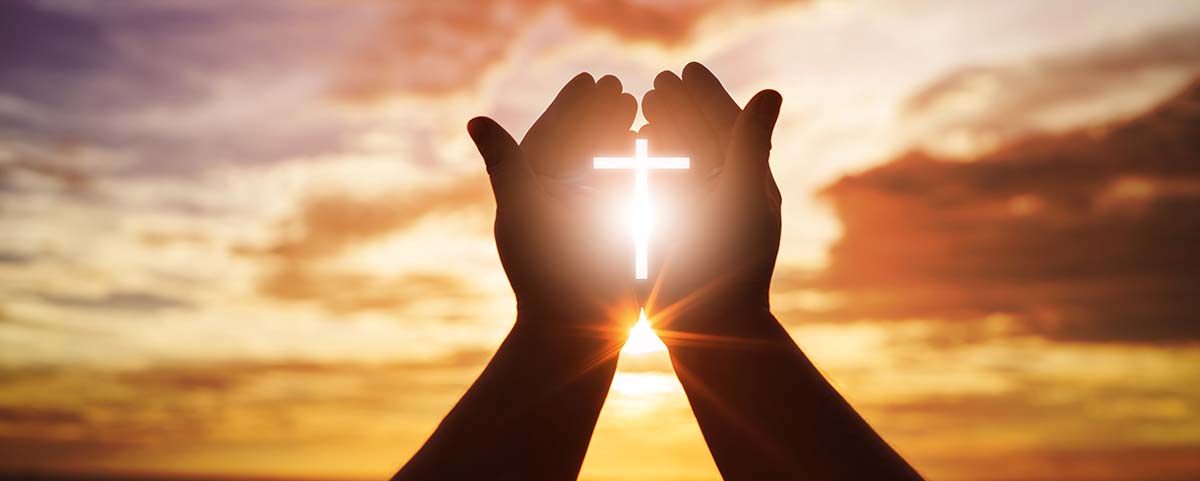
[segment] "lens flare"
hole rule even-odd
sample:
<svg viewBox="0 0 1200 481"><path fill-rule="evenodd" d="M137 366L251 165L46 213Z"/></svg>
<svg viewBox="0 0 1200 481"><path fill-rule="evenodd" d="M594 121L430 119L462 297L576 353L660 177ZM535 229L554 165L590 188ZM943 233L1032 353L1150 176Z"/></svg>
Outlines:
<svg viewBox="0 0 1200 481"><path fill-rule="evenodd" d="M629 336L622 349L622 353L627 354L643 354L652 352L663 351L666 347L653 330L646 316L644 308L641 308L639 315L639 319L631 329Z"/></svg>

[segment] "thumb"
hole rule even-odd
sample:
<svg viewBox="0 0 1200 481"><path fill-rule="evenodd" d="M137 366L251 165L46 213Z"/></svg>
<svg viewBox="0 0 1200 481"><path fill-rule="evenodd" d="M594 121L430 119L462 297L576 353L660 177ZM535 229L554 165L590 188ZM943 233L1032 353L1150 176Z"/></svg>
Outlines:
<svg viewBox="0 0 1200 481"><path fill-rule="evenodd" d="M761 186L764 178L769 174L768 162L773 130L779 115L782 98L778 92L768 89L760 92L753 97L738 116L733 126L726 164L726 171L733 181L746 186Z"/></svg>
<svg viewBox="0 0 1200 481"><path fill-rule="evenodd" d="M527 197L536 186L536 180L525 160L517 143L498 123L487 117L477 117L470 120L467 125L467 130L484 160L498 206L512 205Z"/></svg>

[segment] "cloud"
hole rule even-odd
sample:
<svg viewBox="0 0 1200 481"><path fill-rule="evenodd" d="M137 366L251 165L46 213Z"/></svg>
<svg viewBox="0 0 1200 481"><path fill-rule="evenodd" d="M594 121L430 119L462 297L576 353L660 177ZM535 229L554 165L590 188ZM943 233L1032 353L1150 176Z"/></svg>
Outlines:
<svg viewBox="0 0 1200 481"><path fill-rule="evenodd" d="M78 412L68 410L58 409L40 409L36 408L30 409L22 409L10 407L0 407L0 424L52 424L79 423L85 420Z"/></svg>
<svg viewBox="0 0 1200 481"><path fill-rule="evenodd" d="M4 251L0 251L0 265L8 265L19 266L33 263L38 257L32 254Z"/></svg>
<svg viewBox="0 0 1200 481"><path fill-rule="evenodd" d="M0 193L19 194L31 191L60 192L79 198L86 197L96 201L102 201L101 196L92 188L98 173L113 166L117 161L111 153L76 143L68 142L49 143L0 137Z"/></svg>
<svg viewBox="0 0 1200 481"><path fill-rule="evenodd" d="M714 1L707 0L660 3L625 0L599 2L584 0L557 2L542 0L489 0L469 3L447 2L411 2L394 6L373 35L369 36L352 60L337 89L339 96L347 100L370 101L397 92L444 93L469 87L481 79L489 68L501 61L526 27L548 14L561 13L573 24L583 29L608 33L628 41L673 46L689 41L705 19L721 16L732 18L756 11L798 2L794 0Z"/></svg>
<svg viewBox="0 0 1200 481"><path fill-rule="evenodd" d="M269 270L258 282L258 293L273 299L288 301L314 301L332 311L341 313L371 310L392 310L403 309L423 300L438 299L465 299L474 294L468 283L456 276L429 272L411 272L389 276L330 268L327 261L360 246L410 229L425 218L484 208L493 202L486 179L479 174L457 178L444 185L407 192L388 192L367 196L338 193L319 194L305 200L295 215L280 225L278 241L265 248L236 247L237 252L261 258Z"/></svg>
<svg viewBox="0 0 1200 481"><path fill-rule="evenodd" d="M916 93L902 107L901 120L906 128L917 130L916 135L926 137L926 146L953 154L963 150L968 154L988 149L1036 131L1063 131L1096 121L1134 115L1151 107L1160 99L1165 89L1174 90L1184 85L1200 72L1200 32L1195 25L1187 25L1084 51L1068 52L1028 62L998 66L970 66L954 71Z"/></svg>
<svg viewBox="0 0 1200 481"><path fill-rule="evenodd" d="M81 366L65 367L0 367L0 379L6 380L0 394L0 447L8 442L78 442L101 444L193 446L207 441L232 441L323 439L323 434L369 437L380 428L396 433L413 417L434 416L464 388L487 361L492 352L469 348L426 359L407 359L382 363L360 362L283 360L213 362L204 364L164 364L132 369L100 369ZM53 457L53 450L41 454Z"/></svg>
<svg viewBox="0 0 1200 481"><path fill-rule="evenodd" d="M351 30L363 7L317 3L263 2L231 8L229 4L206 2L131 2L101 8L81 3L19 0L0 4L0 53L6 60L0 76L0 132L36 143L74 142L122 151L133 159L126 172L179 173L231 161L260 162L332 150L342 145L345 125L331 115L292 115L298 105L315 104L348 44L350 35L313 34L334 25Z"/></svg>
<svg viewBox="0 0 1200 481"><path fill-rule="evenodd" d="M302 264L287 264L271 272L259 281L258 293L272 299L287 301L309 301L314 302L335 313L377 310L401 310L423 301L432 300L468 300L475 294L468 283L456 276L437 273L409 273L392 276L386 276L340 271L326 271Z"/></svg>
<svg viewBox="0 0 1200 481"><path fill-rule="evenodd" d="M315 195L304 200L297 215L284 224L281 234L283 238L265 251L269 254L292 260L313 259L335 255L350 247L410 228L427 216L440 215L463 210L481 208L490 204L492 198L486 177L479 175L472 175L459 178L445 185L422 189L411 192L392 192L363 197L345 193L329 193Z"/></svg>
<svg viewBox="0 0 1200 481"><path fill-rule="evenodd" d="M148 292L121 290L106 293L102 296L94 297L64 294L42 293L35 294L41 301L58 306L79 309L96 309L121 310L139 312L150 312L168 309L191 308L193 304L185 300Z"/></svg>
<svg viewBox="0 0 1200 481"><path fill-rule="evenodd" d="M1200 341L1200 258L1195 249L1200 237L1200 80L1158 108L1138 118L1103 129L1092 129L1056 136L1031 138L968 162L947 161L919 153L907 154L873 170L841 179L825 190L844 226L844 236L832 247L830 267L814 280L783 279L781 284L818 286L846 300L820 315L847 318L926 318L965 320L996 314L1014 316L1025 329L1055 339L1090 341Z"/></svg>

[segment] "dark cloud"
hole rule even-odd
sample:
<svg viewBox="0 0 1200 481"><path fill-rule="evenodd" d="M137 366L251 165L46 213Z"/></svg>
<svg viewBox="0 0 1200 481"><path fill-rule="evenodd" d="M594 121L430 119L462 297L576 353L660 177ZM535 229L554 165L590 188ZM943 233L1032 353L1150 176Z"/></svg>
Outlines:
<svg viewBox="0 0 1200 481"><path fill-rule="evenodd" d="M258 162L333 150L340 145L343 126L326 117L298 116L277 109L294 109L296 100L271 102L261 88L273 93L297 89L298 79L308 79L318 91L354 35L321 35L319 27L351 25L362 13L363 7L306 2L268 1L236 6L223 2L124 2L102 6L80 2L44 2L20 0L0 3L0 55L6 60L0 72L0 94L12 99L0 108L0 134L42 144L80 143L129 154L135 161L121 167L126 174L194 172L198 168L231 161ZM230 97L231 86L240 86L245 103Z"/></svg>
<svg viewBox="0 0 1200 481"><path fill-rule="evenodd" d="M992 142L1013 139L1029 132L1053 127L1064 118L1097 115L1096 106L1123 108L1143 85L1153 86L1164 78L1189 78L1200 72L1200 25L1188 25L1081 52L1071 52L1026 63L1010 65L966 67L949 74L913 95L902 109L902 120L907 124L928 123L931 134L945 137L952 134Z"/></svg>
<svg viewBox="0 0 1200 481"><path fill-rule="evenodd" d="M34 262L37 258L37 256L30 254L4 251L0 251L0 264L7 265L18 265L16 266L25 265Z"/></svg>
<svg viewBox="0 0 1200 481"><path fill-rule="evenodd" d="M62 409L30 408L23 409L11 407L0 407L0 424L40 424L44 425L53 424L72 424L84 421L84 417L78 412Z"/></svg>
<svg viewBox="0 0 1200 481"><path fill-rule="evenodd" d="M781 287L808 285L844 295L845 304L822 317L975 319L992 314L1012 315L1024 328L1050 338L1089 341L1200 341L1200 219L1200 81L1179 95L1144 116L1106 128L1023 141L969 162L944 161L918 153L907 154L873 170L844 178L825 190L844 226L844 236L832 247L830 267L815 279L781 279Z"/></svg>
<svg viewBox="0 0 1200 481"><path fill-rule="evenodd" d="M154 293L138 291L112 291L96 297L63 294L45 293L38 293L34 295L43 302L62 307L78 309L97 309L139 311L155 311L169 309L191 308L193 304L188 301L181 299Z"/></svg>
<svg viewBox="0 0 1200 481"><path fill-rule="evenodd" d="M330 435L351 437L364 434L359 431L384 424L399 426L411 417L436 416L463 391L486 362L492 351L470 348L429 358L383 362L278 360L164 364L128 369L107 369L82 366L0 366L0 452L10 443L79 443L96 446L185 446L217 440L248 442L268 440L301 441L305 439L327 441ZM57 462L54 449L37 453L42 461Z"/></svg>
<svg viewBox="0 0 1200 481"><path fill-rule="evenodd" d="M627 40L665 45L676 45L690 40L696 28L704 19L718 15L735 16L799 1L793 0L715 1L662 3L622 0L599 2L584 0L561 2L542 0L488 0L472 2L405 2L394 5L386 15L385 20L354 57L338 90L340 97L353 100L371 100L398 92L440 93L458 90L476 83L491 66L503 60L514 42L531 21L549 13L561 12L572 22L586 29L609 33Z"/></svg>
<svg viewBox="0 0 1200 481"><path fill-rule="evenodd" d="M16 0L0 4L0 53L5 59L5 69L0 72L0 91L55 110L70 110L72 114L117 113L152 105L163 107L183 107L213 94L209 80L229 74L250 76L280 68L312 66L302 60L324 59L331 55L330 49L343 44L339 38L314 39L305 43L303 33L292 30L299 24L316 21L321 17L341 19L358 13L357 8L298 4L292 2L268 1L236 6L218 2L154 2L136 1L104 6L45 1Z"/></svg>

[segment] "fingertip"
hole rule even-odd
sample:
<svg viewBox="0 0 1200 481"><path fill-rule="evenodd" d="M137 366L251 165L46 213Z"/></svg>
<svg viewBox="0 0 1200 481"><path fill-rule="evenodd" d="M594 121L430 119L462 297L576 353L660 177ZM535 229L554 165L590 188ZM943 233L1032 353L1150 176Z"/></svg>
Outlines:
<svg viewBox="0 0 1200 481"><path fill-rule="evenodd" d="M620 95L619 102L626 106L633 106L636 110L637 104L637 99L631 93L625 92Z"/></svg>
<svg viewBox="0 0 1200 481"><path fill-rule="evenodd" d="M654 97L658 95L655 89L650 89L643 94L642 99L643 107L647 101L652 102Z"/></svg>
<svg viewBox="0 0 1200 481"><path fill-rule="evenodd" d="M682 69L682 80L687 81L695 78L706 77L716 77L704 65L695 61L691 61Z"/></svg>
<svg viewBox="0 0 1200 481"><path fill-rule="evenodd" d="M581 72L573 77L568 83L568 85L583 84L583 83L592 84L596 83L595 82L594 78L590 73L586 72Z"/></svg>
<svg viewBox="0 0 1200 481"><path fill-rule="evenodd" d="M772 89L767 89L756 94L756 97L761 97L761 108L762 114L765 118L764 122L768 123L773 126L780 113L782 98L780 93Z"/></svg>
<svg viewBox="0 0 1200 481"><path fill-rule="evenodd" d="M595 86L595 82L591 74L587 72L581 72L569 80L563 87L556 98L556 102L560 98L572 98L581 94L583 90L588 89Z"/></svg>
<svg viewBox="0 0 1200 481"><path fill-rule="evenodd" d="M755 94L747 104L747 108L753 106L757 108L778 108L782 101L782 97L780 93L772 89L765 89Z"/></svg>
<svg viewBox="0 0 1200 481"><path fill-rule="evenodd" d="M468 121L467 126L468 132L484 160L490 174L506 158L510 157L518 148L515 142L507 132L494 120L485 116L479 116Z"/></svg>
<svg viewBox="0 0 1200 481"><path fill-rule="evenodd" d="M754 97L761 97L765 107L778 109L782 101L782 96L778 91L771 89L766 89L760 92Z"/></svg>
<svg viewBox="0 0 1200 481"><path fill-rule="evenodd" d="M470 136L477 141L486 136L488 132L492 130L496 123L493 119L485 116L478 116L469 120L466 127Z"/></svg>
<svg viewBox="0 0 1200 481"><path fill-rule="evenodd" d="M653 84L656 89L670 88L672 86L677 85L682 82L681 79L672 72L668 70L664 70L655 77Z"/></svg>
<svg viewBox="0 0 1200 481"><path fill-rule="evenodd" d="M619 79L615 76L610 74L606 74L597 81L596 82L597 90L601 93L614 94L618 94L622 92L622 85Z"/></svg>

